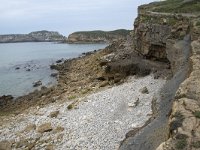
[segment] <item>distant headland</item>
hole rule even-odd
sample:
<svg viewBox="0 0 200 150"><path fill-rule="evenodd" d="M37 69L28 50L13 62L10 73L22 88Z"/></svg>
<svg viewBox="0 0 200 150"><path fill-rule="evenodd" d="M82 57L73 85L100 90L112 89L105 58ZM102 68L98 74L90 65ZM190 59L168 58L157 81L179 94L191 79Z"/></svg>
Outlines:
<svg viewBox="0 0 200 150"><path fill-rule="evenodd" d="M117 29L119 30L109 31L103 31L99 30L91 31L83 31L75 32L69 35L68 38L56 31L50 31L44 30L40 31L36 31L26 34L12 34L0 35L0 43L8 43L27 42L59 42L72 44L76 44L87 43L87 44L92 43L110 43L114 41L116 41L120 39L124 39L129 35L130 35L131 30L121 29Z"/></svg>
<svg viewBox="0 0 200 150"><path fill-rule="evenodd" d="M65 40L65 36L64 36L59 33L54 31L49 31L44 30L40 31L37 31L26 34L14 34L0 35L0 43L8 43L25 42L58 42L63 41Z"/></svg>

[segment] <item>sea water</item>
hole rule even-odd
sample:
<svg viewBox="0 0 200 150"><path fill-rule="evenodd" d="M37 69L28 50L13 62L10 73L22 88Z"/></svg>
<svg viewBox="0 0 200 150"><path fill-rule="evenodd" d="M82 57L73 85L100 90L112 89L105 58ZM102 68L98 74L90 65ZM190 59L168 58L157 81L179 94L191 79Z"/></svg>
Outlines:
<svg viewBox="0 0 200 150"><path fill-rule="evenodd" d="M33 87L33 82L41 80L43 86L53 86L56 82L56 78L52 77L51 78L51 74L55 72L55 70L51 70L49 66L59 59L65 59L72 58L80 56L83 52L87 52L104 48L106 47L106 44L64 44L48 42L34 42L30 43L10 43L0 44L0 95L13 95L14 97L21 96L28 93L33 91L39 87Z"/></svg>

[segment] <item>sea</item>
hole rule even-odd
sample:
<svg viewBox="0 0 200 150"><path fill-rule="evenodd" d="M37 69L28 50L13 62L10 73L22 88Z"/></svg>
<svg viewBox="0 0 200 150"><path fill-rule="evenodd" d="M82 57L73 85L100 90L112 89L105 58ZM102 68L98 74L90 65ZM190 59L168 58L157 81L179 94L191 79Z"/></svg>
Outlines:
<svg viewBox="0 0 200 150"><path fill-rule="evenodd" d="M43 42L31 42L29 43L6 43L0 44L0 96L5 95L11 95L15 97L21 96L29 93L37 89L39 89L42 87L33 87L33 83L37 81L42 81L42 86L49 87L54 85L58 82L55 77L51 77L51 74L56 72L56 70L51 70L50 67L51 64L55 64L57 60L63 59L68 59L78 57L82 55L82 53L101 49L106 47L108 44L67 44L63 43Z"/></svg>

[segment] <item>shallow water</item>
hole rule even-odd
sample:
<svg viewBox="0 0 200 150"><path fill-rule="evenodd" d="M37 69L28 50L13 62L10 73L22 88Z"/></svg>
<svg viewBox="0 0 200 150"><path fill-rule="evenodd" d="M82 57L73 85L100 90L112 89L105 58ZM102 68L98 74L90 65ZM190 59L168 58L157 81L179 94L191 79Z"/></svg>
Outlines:
<svg viewBox="0 0 200 150"><path fill-rule="evenodd" d="M76 57L80 55L84 52L86 52L100 49L105 47L107 44L59 44L47 42L39 42L35 43L12 43L0 44L0 95L6 95L10 94L16 97L26 94L34 90L32 83L35 81L41 80L44 86L50 86L56 83L56 78L50 77L51 73L55 72L55 70L51 70L49 67L50 64L55 63L55 61L62 58L66 59ZM30 69L30 71L26 70Z"/></svg>

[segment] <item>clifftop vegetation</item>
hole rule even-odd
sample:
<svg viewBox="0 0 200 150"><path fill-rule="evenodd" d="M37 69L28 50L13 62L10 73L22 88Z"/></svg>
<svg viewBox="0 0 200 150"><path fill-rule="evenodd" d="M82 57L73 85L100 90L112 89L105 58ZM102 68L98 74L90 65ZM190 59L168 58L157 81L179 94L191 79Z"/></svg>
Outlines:
<svg viewBox="0 0 200 150"><path fill-rule="evenodd" d="M193 13L200 12L200 1L198 0L165 0L167 1L158 2L154 3L154 6L152 10L158 12L175 13Z"/></svg>
<svg viewBox="0 0 200 150"><path fill-rule="evenodd" d="M116 35L125 36L129 35L131 30L121 29L117 29L119 30L109 31L103 31L99 30L91 31L82 31L72 33L74 34L84 34L86 36L91 36L96 37L94 36L102 37L106 37L112 35Z"/></svg>

